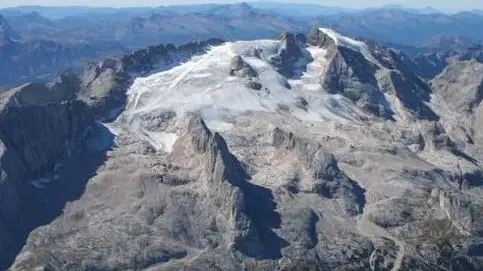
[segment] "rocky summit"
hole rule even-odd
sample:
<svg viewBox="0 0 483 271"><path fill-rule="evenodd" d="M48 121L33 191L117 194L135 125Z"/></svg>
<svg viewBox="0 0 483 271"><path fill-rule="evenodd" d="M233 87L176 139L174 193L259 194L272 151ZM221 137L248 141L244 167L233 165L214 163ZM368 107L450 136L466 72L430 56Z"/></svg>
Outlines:
<svg viewBox="0 0 483 271"><path fill-rule="evenodd" d="M483 81L481 64L475 61L455 60L430 82L424 81L406 61L407 57L377 44L348 37L326 28L314 28L307 36L284 33L279 39L225 42L213 41L178 47L154 47L120 58L89 64L80 75L64 76L48 85L25 85L1 94L0 128L0 266L10 271L49 270L268 270L481 270L483 266L483 205L481 116Z"/></svg>

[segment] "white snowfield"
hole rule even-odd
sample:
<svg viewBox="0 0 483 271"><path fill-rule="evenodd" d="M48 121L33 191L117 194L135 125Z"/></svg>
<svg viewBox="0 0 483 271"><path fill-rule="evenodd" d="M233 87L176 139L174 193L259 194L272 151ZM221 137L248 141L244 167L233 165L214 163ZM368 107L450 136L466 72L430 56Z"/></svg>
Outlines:
<svg viewBox="0 0 483 271"><path fill-rule="evenodd" d="M217 131L230 130L233 126L228 120L230 116L251 112L277 112L281 110L288 112L300 120L317 121L356 122L364 114L345 97L326 93L320 85L320 77L327 65L326 49L308 46L305 50L307 57L298 63L301 75L298 79L288 80L279 73L275 69L267 60L278 52L283 43L277 40L247 41L231 42L211 48L205 55L194 57L189 61L171 69L142 78L137 78L128 92L129 100L122 118L129 129L161 149L169 150L174 136L159 135L159 131L149 131L140 125L141 119L147 116L155 117L162 112L172 111L181 116L189 112L200 113L210 129ZM230 63L232 58L239 54L258 74L258 81L263 85L261 90L250 89L246 84L247 79L230 75ZM355 47L368 54L367 48L348 38L342 38L337 34L334 38ZM297 104L303 98L309 105L305 108L300 108ZM258 56L255 52L261 52Z"/></svg>

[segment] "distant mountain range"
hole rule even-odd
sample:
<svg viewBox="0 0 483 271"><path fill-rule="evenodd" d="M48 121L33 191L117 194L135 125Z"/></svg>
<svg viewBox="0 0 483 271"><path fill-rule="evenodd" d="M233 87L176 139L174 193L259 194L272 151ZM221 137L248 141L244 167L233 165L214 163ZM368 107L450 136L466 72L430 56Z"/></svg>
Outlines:
<svg viewBox="0 0 483 271"><path fill-rule="evenodd" d="M256 2L250 2L249 5L253 7L261 10L275 12L281 15L304 17L312 17L328 15L333 15L343 13L348 13L352 14L361 13L372 11L391 9L392 10L398 10L416 14L437 14L442 12L436 9L430 7L422 8L423 9L410 8L400 5L385 5L377 7L364 9L356 9L337 7L332 7L315 4L291 3L283 3L267 1L260 1Z"/></svg>
<svg viewBox="0 0 483 271"><path fill-rule="evenodd" d="M389 9L383 9L354 14L342 14L327 16L320 16L312 22L318 25L326 25L353 36L358 36L384 43L390 43L408 45L420 47L426 47L428 42L434 41L436 38L447 37L451 38L456 37L463 37L479 43L483 40L482 32L476 30L483 26L483 16L469 12L463 12L451 15L443 14L416 14L401 10Z"/></svg>
<svg viewBox="0 0 483 271"><path fill-rule="evenodd" d="M283 31L307 33L313 26L329 27L348 35L360 37L403 50L408 50L410 54L425 53L435 53L467 48L480 43L483 39L483 32L479 31L483 23L483 16L480 11L445 14L432 8L414 9L394 5L362 10L347 9L310 4L297 4L270 2L252 2L228 5L210 4L128 8L58 7L25 7L0 9L0 44L3 44L0 84L15 84L34 79L39 80L51 79L60 72L70 67L79 68L84 61L99 59L108 55L119 54L151 45L172 43L178 45L188 42L213 38L229 40L273 38Z"/></svg>
<svg viewBox="0 0 483 271"><path fill-rule="evenodd" d="M0 85L10 85L17 84L29 81L46 81L51 79L64 70L81 68L84 62L107 56L113 54L118 54L126 50L121 44L109 42L84 42L81 40L70 40L66 39L61 42L57 39L53 39L46 34L56 27L53 23L37 14L29 13L30 14L18 16L14 22L18 23L16 29L22 30L22 34L29 33L33 34L24 36L17 33L4 18L0 14Z"/></svg>
<svg viewBox="0 0 483 271"><path fill-rule="evenodd" d="M413 9L393 5L361 10L326 7L312 4L293 4L270 2L254 2L229 5L206 4L147 8L122 8L52 7L20 7L0 10L8 21L14 31L26 38L39 38L46 39L93 42L106 40L115 41L126 47L137 48L166 41L179 44L195 39L206 39L214 36L227 39L246 39L276 36L282 28L291 31L306 31L315 25L329 26L341 32L355 36L359 36L381 42L424 47L440 38L448 40L458 37L478 42L483 39L479 26L483 25L483 16L475 12L464 12L448 15L431 8Z"/></svg>
<svg viewBox="0 0 483 271"><path fill-rule="evenodd" d="M197 12L205 12L217 7L223 6L225 4L194 4L190 5L176 5L152 7L129 7L123 8L101 7L70 6L62 7L22 6L2 9L0 13L6 16L13 16L27 13L36 12L50 19L59 19L72 16L91 17L109 16L122 14L141 15L153 12L170 12L178 14L183 14ZM273 1L256 1L247 3L257 9L277 13L281 15L303 17L309 16L332 15L340 13L357 13L382 9L391 9L404 11L417 14L444 13L432 7L427 7L419 9L406 7L402 5L383 5L378 7L363 9L348 8L333 6L326 6L317 4L295 3L284 3ZM478 9L474 12L481 12Z"/></svg>

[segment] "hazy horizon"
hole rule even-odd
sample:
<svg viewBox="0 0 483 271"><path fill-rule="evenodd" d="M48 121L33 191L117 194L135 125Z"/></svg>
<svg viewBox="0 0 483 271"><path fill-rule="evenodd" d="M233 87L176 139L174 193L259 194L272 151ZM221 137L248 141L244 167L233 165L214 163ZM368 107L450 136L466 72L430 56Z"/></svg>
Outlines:
<svg viewBox="0 0 483 271"><path fill-rule="evenodd" d="M360 9L389 5L401 5L410 8L422 8L429 7L448 12L455 12L464 10L483 9L483 1L479 0L464 0L456 1L442 0L438 1L432 0L364 0L360 1L348 0L306 1L285 1L267 1L270 2L277 2L301 4L316 4L325 6ZM255 2L258 1L220 0L203 1L183 0L174 1L170 0L161 1L151 0L72 0L68 1L56 0L2 0L0 3L0 8L27 6L78 6L101 7L112 7L116 8L129 7L144 7L168 5L199 4L207 4L211 3L215 4L228 3Z"/></svg>

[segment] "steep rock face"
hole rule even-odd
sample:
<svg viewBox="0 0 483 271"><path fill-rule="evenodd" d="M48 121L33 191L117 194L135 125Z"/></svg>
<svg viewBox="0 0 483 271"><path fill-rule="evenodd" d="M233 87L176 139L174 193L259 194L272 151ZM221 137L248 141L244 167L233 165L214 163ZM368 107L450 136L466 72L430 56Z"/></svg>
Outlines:
<svg viewBox="0 0 483 271"><path fill-rule="evenodd" d="M311 44L328 49L329 58L329 64L321 76L321 85L331 93L340 93L354 102L364 111L386 119L392 119L396 113L391 105L387 95L395 96L406 109L411 112L412 116L420 119L437 120L438 116L423 102L430 100L431 89L407 67L400 55L385 48L345 37L331 30L321 28L317 31L312 29L308 39Z"/></svg>
<svg viewBox="0 0 483 271"><path fill-rule="evenodd" d="M276 67L276 70L283 75L289 78L294 75L294 68L297 62L303 55L302 49L300 47L305 43L303 39L299 38L301 37L287 32L280 37L282 43L276 55L271 56L269 62Z"/></svg>
<svg viewBox="0 0 483 271"><path fill-rule="evenodd" d="M221 233L223 236L224 245L232 248L245 246L244 241L246 239L253 238L254 230L252 223L246 212L246 201L243 190L246 186L247 176L243 171L238 160L231 154L223 138L217 133L212 133L201 118L195 115L190 115L184 118L186 132L175 144L172 154L176 162L179 159L187 159L188 165L192 166L196 165L201 170L200 175L195 179L203 182L201 185L206 187L208 193L207 197L212 200L213 210L218 210L216 217L216 225L222 226ZM199 155L198 157L185 157L191 153L195 153ZM260 253L262 249L257 249L259 251L254 253ZM255 246L250 249L256 249Z"/></svg>
<svg viewBox="0 0 483 271"><path fill-rule="evenodd" d="M480 62L473 60L467 61L456 61L452 63L439 75L429 83L434 93L434 97L442 106L438 106L438 110L440 110L445 119L447 129L457 141L464 142L469 146L474 144L474 140L480 140L482 108L481 103L483 87L483 66Z"/></svg>
<svg viewBox="0 0 483 271"><path fill-rule="evenodd" d="M15 168L13 180L18 179L42 177L43 173L54 168L56 160L64 155L67 150L71 149L73 144L83 136L89 126L93 124L93 119L86 107L80 102L66 102L62 104L54 104L46 106L30 106L22 108L9 108L5 110L1 116L2 130L2 140L8 149L12 150L12 157L18 157L18 160L12 159L7 159L11 164L6 167L11 169ZM21 120L23 125L22 129L15 128ZM29 122L23 120L30 118ZM43 123L44 118L47 122ZM21 176L17 176L20 172Z"/></svg>
<svg viewBox="0 0 483 271"><path fill-rule="evenodd" d="M386 89L382 87L383 91L393 94L399 99L404 107L414 116L420 119L435 121L439 120L439 116L434 111L431 107L427 105L431 100L431 95L432 91L425 82L416 75L404 62L404 55L398 54L391 50L390 51L378 49L379 53L378 57L384 65L390 71L382 72L382 81L380 78L380 85L389 82L389 85L385 84ZM385 80L388 76L389 81Z"/></svg>
<svg viewBox="0 0 483 271"><path fill-rule="evenodd" d="M451 105L454 110L466 113L472 113L480 103L483 97L483 64L476 61L462 61L451 64L439 75L430 82L434 92Z"/></svg>
<svg viewBox="0 0 483 271"><path fill-rule="evenodd" d="M311 28L311 29L307 36L307 41L310 45L315 46L326 47L330 48L336 45L335 40L333 39L318 28L314 27L315 28Z"/></svg>
<svg viewBox="0 0 483 271"><path fill-rule="evenodd" d="M0 160L1 181L0 186L0 213L2 217L0 221L1 226L4 230L0 234L0 250L3 256L0 261L0 266L5 266L18 250L18 246L26 231L39 222L39 216L32 213L32 204L35 204L36 186L42 186L42 182L47 182L56 180L62 161L68 158L77 147L88 131L94 124L94 120L86 105L78 101L63 100L65 92L52 91L28 85L2 94L2 102L0 114L0 138L2 149Z"/></svg>
<svg viewBox="0 0 483 271"><path fill-rule="evenodd" d="M333 57L322 83L324 87L333 93L340 93L358 104L365 111L370 112L379 117L390 118L393 113L386 102L382 92L377 87L377 82L374 76L375 72L375 67L368 64L360 53L345 49L341 49ZM346 62L346 58L350 59L350 64Z"/></svg>

